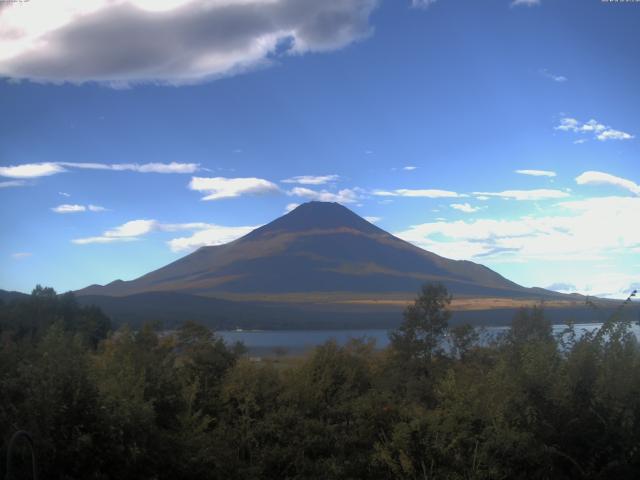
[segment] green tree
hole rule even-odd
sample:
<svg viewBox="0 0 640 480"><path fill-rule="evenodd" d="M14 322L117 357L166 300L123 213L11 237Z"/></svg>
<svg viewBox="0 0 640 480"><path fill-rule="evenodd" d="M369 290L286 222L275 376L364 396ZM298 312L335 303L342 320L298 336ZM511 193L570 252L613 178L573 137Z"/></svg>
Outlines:
<svg viewBox="0 0 640 480"><path fill-rule="evenodd" d="M429 360L436 354L441 352L441 341L447 329L451 314L448 308L452 298L443 284L424 284L413 305L407 307L404 313L404 321L398 329L390 334L391 345L394 350L407 360Z"/></svg>
<svg viewBox="0 0 640 480"><path fill-rule="evenodd" d="M542 306L535 305L531 308L521 308L514 317L508 336L508 340L514 344L519 345L523 345L532 342L554 342L551 323L545 318Z"/></svg>
<svg viewBox="0 0 640 480"><path fill-rule="evenodd" d="M242 347L237 345L234 349L228 348L223 339L215 334L211 329L193 322L185 322L175 335L176 366L180 371L181 380L186 384L196 383L198 386L196 396L194 400L194 408L206 414L214 416L220 406L220 390L223 378L227 372L234 364L242 351Z"/></svg>
<svg viewBox="0 0 640 480"><path fill-rule="evenodd" d="M101 431L99 416L100 411L97 390L91 379L89 369L89 355L79 336L64 331L61 323L55 323L46 330L36 349L29 348L23 351L17 371L17 375L10 384L0 381L0 386L12 387L13 391L3 392L6 396L0 403L0 427L4 415L9 414L8 429L3 434L4 440L18 429L28 430L33 436L38 454L38 463L42 472L46 472L48 478L60 478L77 479L94 477L99 468L100 441Z"/></svg>
<svg viewBox="0 0 640 480"><path fill-rule="evenodd" d="M465 358L471 349L476 346L480 338L478 333L472 325L466 324L458 325L450 329L450 335L452 352L456 357L461 359Z"/></svg>

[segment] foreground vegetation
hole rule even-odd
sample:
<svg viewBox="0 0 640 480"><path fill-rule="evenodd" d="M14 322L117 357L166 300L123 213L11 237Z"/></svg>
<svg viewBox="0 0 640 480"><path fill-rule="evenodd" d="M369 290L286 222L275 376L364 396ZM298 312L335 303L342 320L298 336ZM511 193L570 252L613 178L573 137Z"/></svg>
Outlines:
<svg viewBox="0 0 640 480"><path fill-rule="evenodd" d="M134 332L126 326L112 333L109 321L97 308L79 307L71 295L57 296L52 289L37 288L28 300L0 305L0 432L2 436L1 460L5 458L8 439L20 428L33 434L41 479L391 479L637 478L640 473L640 349L621 308L598 332L579 336L570 326L559 342L540 309L522 310L514 320L512 330L489 345L480 343L475 329L464 326L448 329L450 297L442 286L425 286L413 306L407 308L403 325L391 335L391 346L382 352L366 341L354 341L343 347L330 341L284 369L272 361L251 362L240 346L228 346L206 328L188 322L172 336L161 336L151 325ZM16 478L31 478L27 471L26 449L15 453ZM442 347L445 334L451 347L445 352Z"/></svg>

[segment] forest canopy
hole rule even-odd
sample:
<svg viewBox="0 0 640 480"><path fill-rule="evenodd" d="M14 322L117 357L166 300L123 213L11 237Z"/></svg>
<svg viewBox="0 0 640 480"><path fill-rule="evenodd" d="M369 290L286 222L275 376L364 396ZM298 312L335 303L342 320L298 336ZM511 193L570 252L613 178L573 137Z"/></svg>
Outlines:
<svg viewBox="0 0 640 480"><path fill-rule="evenodd" d="M343 346L331 341L298 358L251 359L240 345L228 345L208 328L189 322L170 335L150 325L135 331L126 326L113 330L108 318L98 308L78 306L72 294L57 295L52 289L37 287L29 298L0 304L0 429L2 441L0 477L5 477L7 445L15 430L25 429L33 436L40 479L362 479L637 478L640 472L640 348L623 311L627 302L594 333L579 334L571 324L557 339L541 308L522 309L514 319L512 329L490 342L481 341L477 330L468 326L448 327L450 294L440 285L425 285L412 305L407 308L403 325L391 334L391 346L382 350L366 339L354 340ZM22 444L13 454L13 478L31 478L28 450Z"/></svg>

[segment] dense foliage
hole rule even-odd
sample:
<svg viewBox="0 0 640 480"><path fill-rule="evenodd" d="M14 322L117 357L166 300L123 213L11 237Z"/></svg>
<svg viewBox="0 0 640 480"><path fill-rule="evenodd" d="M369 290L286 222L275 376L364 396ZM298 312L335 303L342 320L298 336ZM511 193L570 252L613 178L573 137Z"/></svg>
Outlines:
<svg viewBox="0 0 640 480"><path fill-rule="evenodd" d="M363 339L341 347L330 341L303 358L250 359L239 346L227 346L208 329L189 322L173 334L161 334L148 326L136 332L125 327L111 333L108 319L97 309L78 306L71 295L58 296L50 289L37 288L29 299L0 305L0 431L2 438L1 460L5 458L8 439L18 429L27 429L34 436L41 478L64 479L485 479L639 478L640 472L640 349L621 308L597 333L578 335L570 325L560 340L554 337L541 309L521 310L508 333L487 344L472 327L447 328L449 296L442 286L425 286L414 304L407 309L403 326L391 335L391 346L383 351ZM17 478L27 478L25 451L16 452Z"/></svg>

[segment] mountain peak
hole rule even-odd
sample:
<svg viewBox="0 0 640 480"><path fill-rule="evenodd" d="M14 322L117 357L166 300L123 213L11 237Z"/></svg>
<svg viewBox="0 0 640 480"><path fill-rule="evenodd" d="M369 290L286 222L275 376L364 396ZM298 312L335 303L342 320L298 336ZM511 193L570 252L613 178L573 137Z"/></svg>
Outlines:
<svg viewBox="0 0 640 480"><path fill-rule="evenodd" d="M252 232L249 236L255 236L278 231L289 231L293 232L318 229L322 230L342 228L347 228L367 233L383 233L383 231L341 204L334 202L311 201L300 205L287 214Z"/></svg>
<svg viewBox="0 0 640 480"><path fill-rule="evenodd" d="M118 282L104 287L85 289L81 294L126 295L156 291L168 291L207 296L226 295L256 295L260 299L294 295L311 298L320 291L329 295L368 294L377 299L380 294L413 294L420 284L429 281L444 282L453 294L510 297L527 295L528 291L485 267L470 262L449 260L411 245L377 227L339 203L313 201L303 204L277 219L228 244L212 247L205 247L164 267L129 282Z"/></svg>
<svg viewBox="0 0 640 480"><path fill-rule="evenodd" d="M337 202L314 201L316 200L300 204L289 213L296 211L306 211L314 210L318 211L323 210L327 211L330 210L350 210Z"/></svg>

